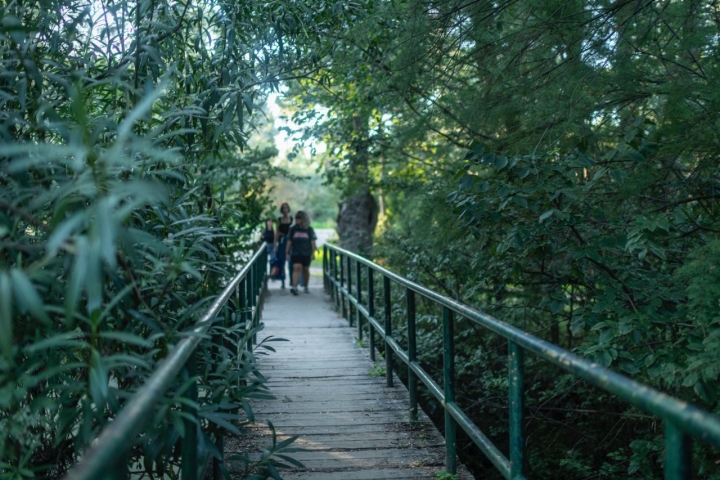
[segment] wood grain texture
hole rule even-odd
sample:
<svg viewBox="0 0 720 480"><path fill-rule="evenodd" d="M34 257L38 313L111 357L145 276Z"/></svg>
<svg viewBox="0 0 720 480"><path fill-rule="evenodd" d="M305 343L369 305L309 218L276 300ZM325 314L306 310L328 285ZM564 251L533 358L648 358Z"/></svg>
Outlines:
<svg viewBox="0 0 720 480"><path fill-rule="evenodd" d="M267 424L268 420L274 425L278 442L297 434L298 438L284 453L303 464L304 468L281 469L280 473L284 479L350 480L413 479L433 479L439 471L444 471L444 445L442 437L422 411L417 422L410 422L408 392L398 378L391 389L386 386L384 377L368 376L373 367L367 348L360 347L355 338L356 330L336 313L322 289L321 278L311 277L310 293L293 296L272 282L263 314L264 329L258 339L273 335L290 341L272 343L277 352L259 359L260 370L268 379L268 386L276 398L269 400L253 400L252 405L256 420L250 427L248 436L226 438L225 453L228 458L238 453L248 453L251 461L261 457L263 449L271 443L271 432ZM474 478L461 466L458 478L464 480Z"/></svg>

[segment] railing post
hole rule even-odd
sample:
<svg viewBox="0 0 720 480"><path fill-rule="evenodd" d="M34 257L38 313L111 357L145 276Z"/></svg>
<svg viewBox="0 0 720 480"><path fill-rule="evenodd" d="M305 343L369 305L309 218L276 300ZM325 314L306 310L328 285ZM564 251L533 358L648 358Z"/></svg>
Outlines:
<svg viewBox="0 0 720 480"><path fill-rule="evenodd" d="M253 329L255 329L259 324L262 281L261 274L262 276L262 269L259 263L255 265L255 273L254 278L255 286L253 298L254 305L253 314ZM253 338L253 342L257 345L257 333L255 333Z"/></svg>
<svg viewBox="0 0 720 480"><path fill-rule="evenodd" d="M355 264L356 282L356 292L358 305L361 305L361 267L361 263L357 259ZM362 341L363 337L363 333L362 328L363 325L361 312L359 308L356 308L357 321L358 337L358 341Z"/></svg>
<svg viewBox="0 0 720 480"><path fill-rule="evenodd" d="M258 264L258 269L261 273L261 282L259 290L259 304L258 321L262 316L262 311L264 308L265 300L267 292L268 271L269 267L268 256L268 250L266 245L262 257L262 261Z"/></svg>
<svg viewBox="0 0 720 480"><path fill-rule="evenodd" d="M452 311L447 307L443 307L443 347L444 392L445 400L444 410L445 424L446 468L447 473L455 474L457 469L456 454L456 424L449 411L446 405L455 404L454 395L454 316Z"/></svg>
<svg viewBox="0 0 720 480"><path fill-rule="evenodd" d="M524 393L523 389L524 377L524 352L518 345L513 342L509 342L509 347L508 351L509 355L509 388L510 456L510 476L511 480L524 478L524 443L525 439L523 426L524 422Z"/></svg>
<svg viewBox="0 0 720 480"><path fill-rule="evenodd" d="M417 394L417 378L410 365L416 362L416 319L415 296L415 292L407 287L406 291L407 313L408 350L408 358L409 362L408 369L408 384L410 403L410 419L417 420L418 409Z"/></svg>
<svg viewBox="0 0 720 480"><path fill-rule="evenodd" d="M252 352L253 342L253 336L249 334L252 330L252 298L253 294L252 275L252 269L249 269L244 281L245 283L245 321L247 336L248 334L247 340L248 350Z"/></svg>
<svg viewBox="0 0 720 480"><path fill-rule="evenodd" d="M346 312L345 297L342 291L344 284L344 263L342 255L339 255L339 260L340 272L339 281L340 287L339 294L339 298L341 305L341 314L343 318L347 318L346 316Z"/></svg>
<svg viewBox="0 0 720 480"><path fill-rule="evenodd" d="M392 369L393 363L393 352L391 346L387 340L391 338L392 334L391 307L391 286L389 277L383 275L384 297L384 313L385 320L384 324L386 341L385 342L386 376L386 383L388 387L393 387L393 373Z"/></svg>
<svg viewBox="0 0 720 480"><path fill-rule="evenodd" d="M323 284L325 293L329 293L328 270L328 250L327 245L323 245L323 263L322 261L323 269Z"/></svg>
<svg viewBox="0 0 720 480"><path fill-rule="evenodd" d="M198 463L197 458L198 448L198 441L197 428L198 414L197 409L184 404L181 409L195 420L194 421L187 418L183 420L185 432L181 446L181 480L197 480L198 474ZM193 352L186 363L185 370L185 375L187 379L195 377L197 368L196 353ZM189 400L196 403L198 398L197 382L193 382L184 393L184 397Z"/></svg>
<svg viewBox="0 0 720 480"><path fill-rule="evenodd" d="M334 281L331 287L332 291L332 298L335 305L339 308L338 297L339 294L337 284L338 280L337 267L337 253L334 249L331 252L331 265L332 277Z"/></svg>
<svg viewBox="0 0 720 480"><path fill-rule="evenodd" d="M368 314L371 318L375 319L374 292L374 271L370 266L368 269L367 282ZM373 363L376 359L375 350L375 331L372 325L369 322L369 333L368 331L369 341L370 358Z"/></svg>
<svg viewBox="0 0 720 480"><path fill-rule="evenodd" d="M109 468L107 474L104 478L108 480L128 480L130 477L128 461L128 455L123 455L113 466Z"/></svg>
<svg viewBox="0 0 720 480"><path fill-rule="evenodd" d="M665 423L665 480L690 480L692 476L691 463L692 465L692 437L683 432L670 422L666 420Z"/></svg>
<svg viewBox="0 0 720 480"><path fill-rule="evenodd" d="M347 266L346 270L347 274L347 290L348 318L349 326L352 327L354 322L353 321L353 309L351 300L352 296L352 267L351 258L348 254L347 259Z"/></svg>

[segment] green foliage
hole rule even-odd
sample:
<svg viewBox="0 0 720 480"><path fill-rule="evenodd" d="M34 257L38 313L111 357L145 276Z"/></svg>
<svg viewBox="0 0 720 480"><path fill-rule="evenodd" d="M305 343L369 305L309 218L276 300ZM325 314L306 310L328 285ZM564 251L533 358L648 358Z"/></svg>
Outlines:
<svg viewBox="0 0 720 480"><path fill-rule="evenodd" d="M335 228L335 221L338 213L339 193L333 185L327 184L320 173L316 172L316 168L309 163L303 164L301 159L297 159L292 162L279 162L285 173L277 176L269 181L270 195L277 208L273 213L274 218L279 217L279 207L283 202L288 202L293 210L293 214L300 209L307 212L314 228Z"/></svg>
<svg viewBox="0 0 720 480"><path fill-rule="evenodd" d="M375 362L373 366L368 373L368 376L375 377L384 377L386 374L386 369L385 365L382 360L379 360Z"/></svg>
<svg viewBox="0 0 720 480"><path fill-rule="evenodd" d="M307 5L259 5L201 2L181 4L116 1L88 3L66 0L59 2L3 2L0 17L0 237L0 476L11 478L58 478L68 470L179 340L190 334L193 324L253 247L250 235L267 208L266 181L277 173L269 162L276 150L245 148L253 116L269 90L277 89L280 76L303 64L304 50L283 49L314 18L321 26L324 6L317 2ZM130 461L143 473L174 478L178 476L177 444L185 432L183 407L199 410L201 444L215 456L210 436L220 431L237 432L253 416L246 399L267 396L253 356L242 351L245 334L239 305L232 305L208 335L236 340L232 346L216 346L204 341L198 351L199 377L177 379L153 415L153 427L133 442ZM201 392L197 403L184 401L180 395L194 381ZM273 466L269 456L248 475Z"/></svg>
<svg viewBox="0 0 720 480"><path fill-rule="evenodd" d="M661 2L639 5L635 3L530 1L508 3L439 1L428 5L422 1L374 3L335 45L333 60L318 77L319 87L305 81L298 91L307 102L296 117L308 120L309 132L329 143L328 177L344 188L355 177L360 146L368 151L368 183L384 200L386 220L374 253L386 266L599 363L718 412L717 334L718 184L717 112L720 107L716 10L711 4ZM651 478L659 475L658 434L637 412L581 384L557 380L557 371L533 363L529 407L534 415L531 438L542 438L535 454L530 454L531 471L544 478L576 478L590 473L610 478ZM504 370L502 344L469 326L458 326L458 384L467 385L466 395L478 405L475 418L504 443L504 423L486 420L501 416ZM418 345L427 368L438 368L437 311L421 310ZM695 464L706 478L718 478L718 468L707 449L695 448ZM607 421L580 415L582 411L624 415L622 426L606 437ZM603 442L575 436L579 426ZM561 475L547 458L564 458ZM561 425L567 441L555 432Z"/></svg>
<svg viewBox="0 0 720 480"><path fill-rule="evenodd" d="M452 474L445 471L438 471L435 476L435 480L457 480L457 474Z"/></svg>

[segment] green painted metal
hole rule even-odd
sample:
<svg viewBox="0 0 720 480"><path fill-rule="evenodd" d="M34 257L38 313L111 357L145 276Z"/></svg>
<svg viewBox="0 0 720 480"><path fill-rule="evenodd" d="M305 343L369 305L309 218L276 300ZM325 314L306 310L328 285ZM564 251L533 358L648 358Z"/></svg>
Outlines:
<svg viewBox="0 0 720 480"><path fill-rule="evenodd" d="M512 480L515 480L524 478L524 442L525 437L523 428L524 422L524 393L523 389L524 375L524 357L523 350L519 348L516 344L510 341L508 345L509 367L509 376L508 380L509 388L509 412L510 434L510 476Z"/></svg>
<svg viewBox="0 0 720 480"><path fill-rule="evenodd" d="M374 275L374 270L369 267L367 274L367 289L368 305L366 314L366 318L374 318L375 312ZM371 361L375 362L376 358L375 349L375 330L371 325L368 332L370 357Z"/></svg>
<svg viewBox="0 0 720 480"><path fill-rule="evenodd" d="M119 458L111 468L107 469L108 470L106 478L108 480L128 480L130 477L128 461L125 455L124 457Z"/></svg>
<svg viewBox="0 0 720 480"><path fill-rule="evenodd" d="M416 319L415 292L406 288L406 303L408 338L408 365L417 365L416 361L417 357L416 338ZM410 402L410 416L412 420L417 420L418 416L417 385L417 377L412 368L408 368L408 386Z"/></svg>
<svg viewBox="0 0 720 480"><path fill-rule="evenodd" d="M443 307L443 362L444 404L446 408L448 404L455 404L455 378L454 341L454 312L447 307ZM448 473L454 474L457 472L456 423L454 419L447 408L444 409L445 423L446 469Z"/></svg>
<svg viewBox="0 0 720 480"><path fill-rule="evenodd" d="M252 304L253 292L254 285L252 277L252 270L251 268L246 279L245 284L246 289L245 294L245 322L246 332L251 331L252 327L252 316L253 308ZM247 344L250 350L252 351L254 344L254 338L249 336Z"/></svg>
<svg viewBox="0 0 720 480"><path fill-rule="evenodd" d="M666 480L689 480L691 476L691 448L692 438L715 446L720 446L720 418L714 415L594 363L477 310L406 279L356 254L329 244L329 251L340 257L340 264L345 256L368 267L368 308L364 307L340 282L335 272L326 270L327 281L357 309L368 323L372 357L374 361L373 337L376 332L385 343L386 355L394 355L407 366L443 406L455 424L463 429L506 479L519 480L530 474L524 470L524 435L522 431L523 397L522 367L524 353L530 353L562 370L572 374L663 420L666 424ZM447 395L447 388L441 388L402 348L392 337L392 327L389 316L391 296L385 293L385 324L381 325L375 317L373 281L374 272L382 275L385 292L389 292L391 281L441 306L453 315L457 315L507 340L511 346L509 358L511 384L509 394L511 413L515 426L509 425L513 433L510 449L512 461L508 459ZM445 336L449 340L453 336L451 332ZM454 436L446 440L455 441Z"/></svg>
<svg viewBox="0 0 720 480"><path fill-rule="evenodd" d="M186 375L195 375L191 372L194 362L193 355L215 318L222 314L222 310L233 295L242 296L241 286L249 275L258 261L264 266L267 262L266 246L263 244L240 271L226 286L196 323L191 334L179 341L135 395L129 399L115 418L100 434L78 464L69 471L63 480L105 480L110 477L108 467L125 463L130 450L135 444L137 437L150 425L156 407L163 398L168 389L187 366ZM199 472L197 458L194 464L182 458L181 463L187 466L188 474L183 469L182 478L197 478ZM192 456L194 451L197 456L197 439L193 451L187 442L183 441L182 453ZM261 298L264 293L264 286L262 283L256 292ZM194 424L192 428L186 428L186 434L196 429ZM193 470L195 477L185 475L191 475Z"/></svg>
<svg viewBox="0 0 720 480"><path fill-rule="evenodd" d="M346 275L348 296L352 296L352 271L351 258L347 257ZM353 326L353 322L354 318L352 305L348 302L347 318L351 327Z"/></svg>
<svg viewBox="0 0 720 480"><path fill-rule="evenodd" d="M186 416L183 421L184 424L185 434L182 440L181 449L182 456L181 461L181 480L197 480L198 478L198 412L197 408L184 404L182 409ZM195 377L197 373L197 364L195 351L193 351L187 361L183 375L183 380ZM198 400L198 394L197 383L195 382L188 387L183 396L195 405Z"/></svg>
<svg viewBox="0 0 720 480"><path fill-rule="evenodd" d="M692 478L691 462L692 460L692 437L682 431L671 422L665 422L665 453L666 457L665 464L665 480L684 480Z"/></svg>
<svg viewBox="0 0 720 480"><path fill-rule="evenodd" d="M362 298L362 291L361 284L362 286L361 271L361 265L359 262L355 262L356 283L355 281L356 289L356 297L361 304ZM357 333L359 342L363 340L363 327L362 316L360 310L356 308Z"/></svg>
<svg viewBox="0 0 720 480"><path fill-rule="evenodd" d="M323 245L323 272L327 271L328 269L329 260L328 255L328 250L327 246ZM330 284L328 280L327 281L327 276L324 275L323 278L324 282L323 287L325 292L329 294L330 292Z"/></svg>
<svg viewBox="0 0 720 480"><path fill-rule="evenodd" d="M341 313L344 318L347 318L346 312L346 308L345 299L348 295L345 287L345 283L344 264L342 256L339 256L339 266L340 270L339 275L340 284L339 285L340 301Z"/></svg>
<svg viewBox="0 0 720 480"><path fill-rule="evenodd" d="M393 387L393 350L390 346L390 341L392 338L392 320L391 289L390 278L383 276L384 308L384 327L385 349L384 353L386 362L386 383L388 387Z"/></svg>

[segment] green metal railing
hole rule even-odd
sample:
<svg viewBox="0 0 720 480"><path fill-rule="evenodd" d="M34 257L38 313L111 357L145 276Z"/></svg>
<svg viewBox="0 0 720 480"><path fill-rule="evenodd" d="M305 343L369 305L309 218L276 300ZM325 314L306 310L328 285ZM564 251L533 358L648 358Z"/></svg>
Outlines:
<svg viewBox="0 0 720 480"><path fill-rule="evenodd" d="M507 480L526 479L524 423L524 353L528 352L582 379L663 420L665 424L665 480L687 480L691 478L692 443L694 438L715 446L720 446L720 418L677 399L598 365L479 311L408 280L356 254L332 245L324 245L323 256L324 287L352 326L351 309L355 308L358 336L362 339L364 321L368 324L370 356L375 361L375 333L384 342L387 386L393 385L393 362L395 357L407 365L411 418L417 418L417 388L419 379L444 408L445 426L446 472L456 473L456 430L459 425ZM509 460L455 403L454 348L454 327L456 316L460 316L508 340L509 422ZM417 362L415 304L418 295L440 305L443 312L443 386L438 385ZM407 339L408 351L404 350L392 336L391 281L406 290ZM384 307L382 324L375 316L374 274L382 276ZM367 305L362 305L362 268L366 271Z"/></svg>
<svg viewBox="0 0 720 480"><path fill-rule="evenodd" d="M128 455L137 438L150 424L156 407L179 375L189 379L196 375L195 351L216 319L229 307L228 302L234 295L239 309L237 318L245 321L245 337L259 325L267 284L267 252L264 244L254 254L242 270L234 277L197 322L190 335L182 339L162 362L138 391L124 406L112 423L101 432L91 448L84 454L80 462L65 476L65 480L129 479ZM196 480L203 477L207 458L198 462L198 442L197 427L200 423L197 409L184 407L185 422L185 435L182 439L181 452L181 480ZM196 383L186 390L182 396L195 403L199 397ZM213 476L217 479L221 478L218 459L213 459ZM222 452L223 435L218 433L215 439L217 448ZM246 338L245 344L251 351L256 338ZM219 342L228 340L216 338L210 341Z"/></svg>

